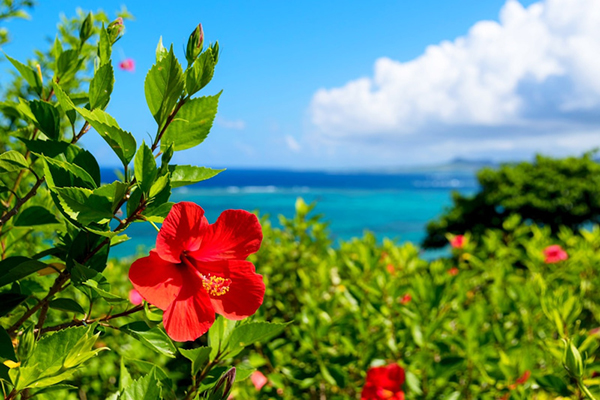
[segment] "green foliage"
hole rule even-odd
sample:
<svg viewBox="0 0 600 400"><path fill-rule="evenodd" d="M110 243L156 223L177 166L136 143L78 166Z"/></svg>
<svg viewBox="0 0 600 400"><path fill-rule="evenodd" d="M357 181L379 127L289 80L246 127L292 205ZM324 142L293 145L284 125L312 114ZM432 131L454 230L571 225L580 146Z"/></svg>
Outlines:
<svg viewBox="0 0 600 400"><path fill-rule="evenodd" d="M479 238L487 228L500 228L510 215L518 213L525 221L550 227L555 235L562 225L574 230L587 223L600 223L600 165L593 160L593 152L578 158L574 156L560 160L538 155L533 163L527 162L505 165L498 169L484 168L478 174L478 180L481 187L480 191L472 197L466 197L456 193L452 194L454 205L437 220L429 223L423 246L429 248L442 247L447 244L446 233L460 234L468 232Z"/></svg>

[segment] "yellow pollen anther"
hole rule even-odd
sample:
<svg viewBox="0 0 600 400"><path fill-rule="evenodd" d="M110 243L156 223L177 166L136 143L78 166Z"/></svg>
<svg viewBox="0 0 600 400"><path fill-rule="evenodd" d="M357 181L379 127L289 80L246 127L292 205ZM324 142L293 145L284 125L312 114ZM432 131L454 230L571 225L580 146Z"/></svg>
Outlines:
<svg viewBox="0 0 600 400"><path fill-rule="evenodd" d="M231 283L231 279L216 276L212 276L208 275L209 276L202 276L202 280L204 289L212 296L220 296L225 294L229 291Z"/></svg>

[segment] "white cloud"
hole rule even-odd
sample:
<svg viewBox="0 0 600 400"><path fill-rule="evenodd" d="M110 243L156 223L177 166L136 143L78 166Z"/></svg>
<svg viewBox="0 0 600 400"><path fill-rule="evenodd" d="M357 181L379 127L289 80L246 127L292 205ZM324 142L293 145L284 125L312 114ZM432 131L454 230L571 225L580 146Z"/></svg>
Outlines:
<svg viewBox="0 0 600 400"><path fill-rule="evenodd" d="M444 140L462 137L481 144L468 142L471 147L494 147L508 150L523 142L523 136L554 138L554 144L573 142L565 138L565 132L578 132L578 143L566 147L586 147L581 141L592 137L584 133L600 129L600 0L544 0L525 8L515 0L509 0L501 10L499 22L481 21L474 25L465 36L428 47L422 55L408 62L400 62L387 58L375 60L374 76L352 80L342 87L318 90L314 95L309 110L311 120L321 138L328 140L353 139L363 142L413 141L418 136L424 142L435 137L439 142L428 147L443 146Z"/></svg>
<svg viewBox="0 0 600 400"><path fill-rule="evenodd" d="M302 148L300 144L298 142L294 137L290 135L286 135L285 138L285 142L289 149L294 152L299 152Z"/></svg>
<svg viewBox="0 0 600 400"><path fill-rule="evenodd" d="M217 117L216 122L218 125L224 128L236 130L242 130L246 128L246 124L245 121L241 120L228 120L224 118L220 117Z"/></svg>

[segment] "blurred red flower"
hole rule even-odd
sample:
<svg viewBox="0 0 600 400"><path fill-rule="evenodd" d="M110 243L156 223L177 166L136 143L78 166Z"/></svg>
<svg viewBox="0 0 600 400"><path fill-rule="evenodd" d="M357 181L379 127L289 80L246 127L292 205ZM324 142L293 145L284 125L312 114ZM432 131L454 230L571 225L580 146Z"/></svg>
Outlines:
<svg viewBox="0 0 600 400"><path fill-rule="evenodd" d="M402 386L405 380L405 372L400 366L394 363L386 366L376 367L370 368L367 372L366 382L361 394L361 400L404 400L404 394L402 390Z"/></svg>
<svg viewBox="0 0 600 400"><path fill-rule="evenodd" d="M509 387L512 391L513 390L517 388L517 386L525 384L529 378L531 374L532 373L528 370L526 370L521 377L520 377L516 380L514 384L509 385Z"/></svg>
<svg viewBox="0 0 600 400"><path fill-rule="evenodd" d="M455 276L459 273L459 269L457 267L453 267L451 268L447 271L449 275L454 276Z"/></svg>
<svg viewBox="0 0 600 400"><path fill-rule="evenodd" d="M404 305L408 304L412 300L412 296L409 294L405 294L402 298L400 302L400 303Z"/></svg>
<svg viewBox="0 0 600 400"><path fill-rule="evenodd" d="M568 259L568 254L564 251L560 245L552 245L545 248L543 252L545 257L544 262L548 264L551 263L556 263Z"/></svg>
<svg viewBox="0 0 600 400"><path fill-rule="evenodd" d="M125 71L134 72L135 68L135 63L133 59L129 58L127 58L119 63L119 67L120 69Z"/></svg>
<svg viewBox="0 0 600 400"><path fill-rule="evenodd" d="M142 304L144 299L136 289L132 289L129 293L129 299L131 303L135 305L139 305Z"/></svg>
<svg viewBox="0 0 600 400"><path fill-rule="evenodd" d="M255 273L255 266L245 259L260 248L262 237L262 229L256 216L244 210L225 210L214 224L209 224L201 207L191 202L181 202L174 205L166 218L158 235L155 249L150 251L150 255L135 261L130 268L129 277L134 287L146 301L164 310L163 321L167 333L174 341L185 341L194 340L207 332L214 321L216 312L231 320L240 320L254 314L263 301L265 286L261 275Z"/></svg>
<svg viewBox="0 0 600 400"><path fill-rule="evenodd" d="M268 382L268 378L261 372L257 370L252 373L250 378L253 384L257 391L260 391L264 385Z"/></svg>
<svg viewBox="0 0 600 400"><path fill-rule="evenodd" d="M450 243L451 247L458 249L462 249L466 243L465 236L463 235L455 235L450 239Z"/></svg>

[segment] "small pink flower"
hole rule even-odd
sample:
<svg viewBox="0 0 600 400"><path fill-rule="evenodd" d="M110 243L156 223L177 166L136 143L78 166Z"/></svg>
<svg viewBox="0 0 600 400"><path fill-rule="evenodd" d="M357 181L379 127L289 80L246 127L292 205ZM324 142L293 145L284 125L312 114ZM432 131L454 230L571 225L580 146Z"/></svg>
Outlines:
<svg viewBox="0 0 600 400"><path fill-rule="evenodd" d="M139 292L135 289L131 289L133 290L130 290L129 295L130 302L135 305L139 305L143 303L143 299Z"/></svg>
<svg viewBox="0 0 600 400"><path fill-rule="evenodd" d="M257 391L260 391L264 385L268 382L268 379L264 374L257 370L252 373L250 378Z"/></svg>
<svg viewBox="0 0 600 400"><path fill-rule="evenodd" d="M466 243L465 236L463 235L455 235L450 239L450 243L451 247L458 249L462 249L465 245Z"/></svg>
<svg viewBox="0 0 600 400"><path fill-rule="evenodd" d="M594 328L589 331L589 335L599 335L600 337L600 327L596 327L598 328Z"/></svg>
<svg viewBox="0 0 600 400"><path fill-rule="evenodd" d="M405 294L400 301L401 304L404 305L405 305L411 302L412 298L413 297L409 294Z"/></svg>
<svg viewBox="0 0 600 400"><path fill-rule="evenodd" d="M449 275L454 276L455 276L459 273L459 269L455 267L450 268L448 271L447 271Z"/></svg>
<svg viewBox="0 0 600 400"><path fill-rule="evenodd" d="M135 63L133 59L129 58L127 58L119 63L119 67L120 69L125 71L134 72L135 68Z"/></svg>
<svg viewBox="0 0 600 400"><path fill-rule="evenodd" d="M564 260L568 260L568 254L564 251L560 245L553 245L546 247L543 252L545 257L544 261L546 264L553 263L557 263Z"/></svg>

